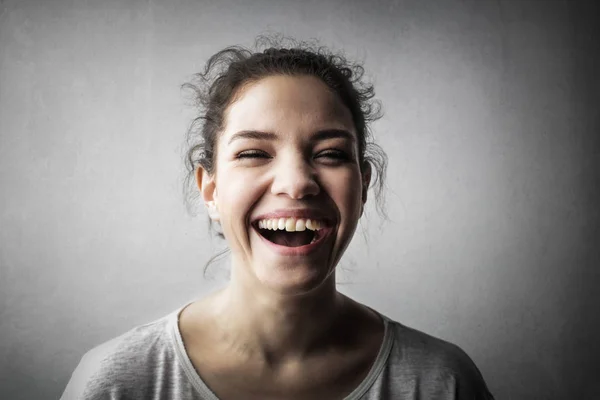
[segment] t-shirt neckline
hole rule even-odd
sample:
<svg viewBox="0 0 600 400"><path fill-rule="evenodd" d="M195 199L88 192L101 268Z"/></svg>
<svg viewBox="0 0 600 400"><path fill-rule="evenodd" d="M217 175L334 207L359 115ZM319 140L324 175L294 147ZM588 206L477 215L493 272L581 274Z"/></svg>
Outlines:
<svg viewBox="0 0 600 400"><path fill-rule="evenodd" d="M220 400L216 395L206 384L199 375L195 369L186 351L178 324L180 315L183 310L192 303L190 302L172 313L169 317L168 329L175 352L176 357L180 364L183 368L190 382L197 392L202 395L203 400ZM394 338L394 332L391 328L391 320L386 316L368 307L372 311L384 322L384 336L377 356L367 375L359 385L347 396L342 400L358 400L367 392L384 369L391 351Z"/></svg>

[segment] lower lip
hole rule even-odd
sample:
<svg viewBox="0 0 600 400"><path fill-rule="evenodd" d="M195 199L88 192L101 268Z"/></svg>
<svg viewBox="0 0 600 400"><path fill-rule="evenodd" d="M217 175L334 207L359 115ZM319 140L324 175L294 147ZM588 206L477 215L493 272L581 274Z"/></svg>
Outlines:
<svg viewBox="0 0 600 400"><path fill-rule="evenodd" d="M285 256L305 256L315 252L323 245L331 232L333 228L327 227L323 228L319 231L320 237L313 243L296 247L291 247L279 245L269 241L258 232L256 232L257 234L267 246L269 246L272 250L280 255Z"/></svg>

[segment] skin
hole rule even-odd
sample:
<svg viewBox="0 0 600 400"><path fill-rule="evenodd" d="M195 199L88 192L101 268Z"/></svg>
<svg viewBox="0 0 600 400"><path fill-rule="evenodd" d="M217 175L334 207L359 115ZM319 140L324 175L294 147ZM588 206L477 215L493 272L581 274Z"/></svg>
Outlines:
<svg viewBox="0 0 600 400"><path fill-rule="evenodd" d="M205 203L215 202L210 216L220 224L232 253L231 280L225 288L185 308L180 315L180 330L190 358L202 378L220 398L270 398L341 398L351 392L366 375L379 350L383 336L383 323L371 310L339 293L335 286L335 267L352 239L366 200L371 171L367 162L360 172L357 140L332 138L313 143L308 140L317 132L326 129L344 130L357 138L350 112L322 81L314 77L271 76L245 86L227 110L224 129L218 141L216 172L213 177L201 168L196 171L197 184ZM280 256L267 247L249 223L257 216L274 209L316 207L326 210L334 220L334 232L317 253L301 257ZM277 140L243 139L228 142L234 134L244 130L276 133ZM347 156L346 160L327 157L334 151L343 151ZM238 158L240 153L257 153L256 158Z"/></svg>

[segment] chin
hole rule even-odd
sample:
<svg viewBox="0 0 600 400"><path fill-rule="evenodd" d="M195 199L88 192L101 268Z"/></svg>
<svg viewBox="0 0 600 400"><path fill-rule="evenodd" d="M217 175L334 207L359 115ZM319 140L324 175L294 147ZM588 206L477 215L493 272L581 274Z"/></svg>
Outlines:
<svg viewBox="0 0 600 400"><path fill-rule="evenodd" d="M264 269L261 271L256 271L256 275L260 283L271 291L284 295L297 295L308 294L318 289L324 285L327 280L335 279L334 274L329 271L317 270L313 268L309 268L302 266L295 266L288 268L275 267L276 270L268 271Z"/></svg>

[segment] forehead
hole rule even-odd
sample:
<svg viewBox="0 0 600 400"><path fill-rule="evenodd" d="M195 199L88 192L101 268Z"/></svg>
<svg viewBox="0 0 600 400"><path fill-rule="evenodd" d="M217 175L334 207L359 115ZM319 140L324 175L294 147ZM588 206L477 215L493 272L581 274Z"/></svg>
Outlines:
<svg viewBox="0 0 600 400"><path fill-rule="evenodd" d="M226 116L226 128L224 134L226 138L241 130L254 130L267 131L284 134L303 133L321 129L343 129L354 133L354 126L350 112L343 104L336 94L331 91L319 78L308 76L293 77L289 76L271 76L251 84L244 88L236 100L228 109Z"/></svg>

